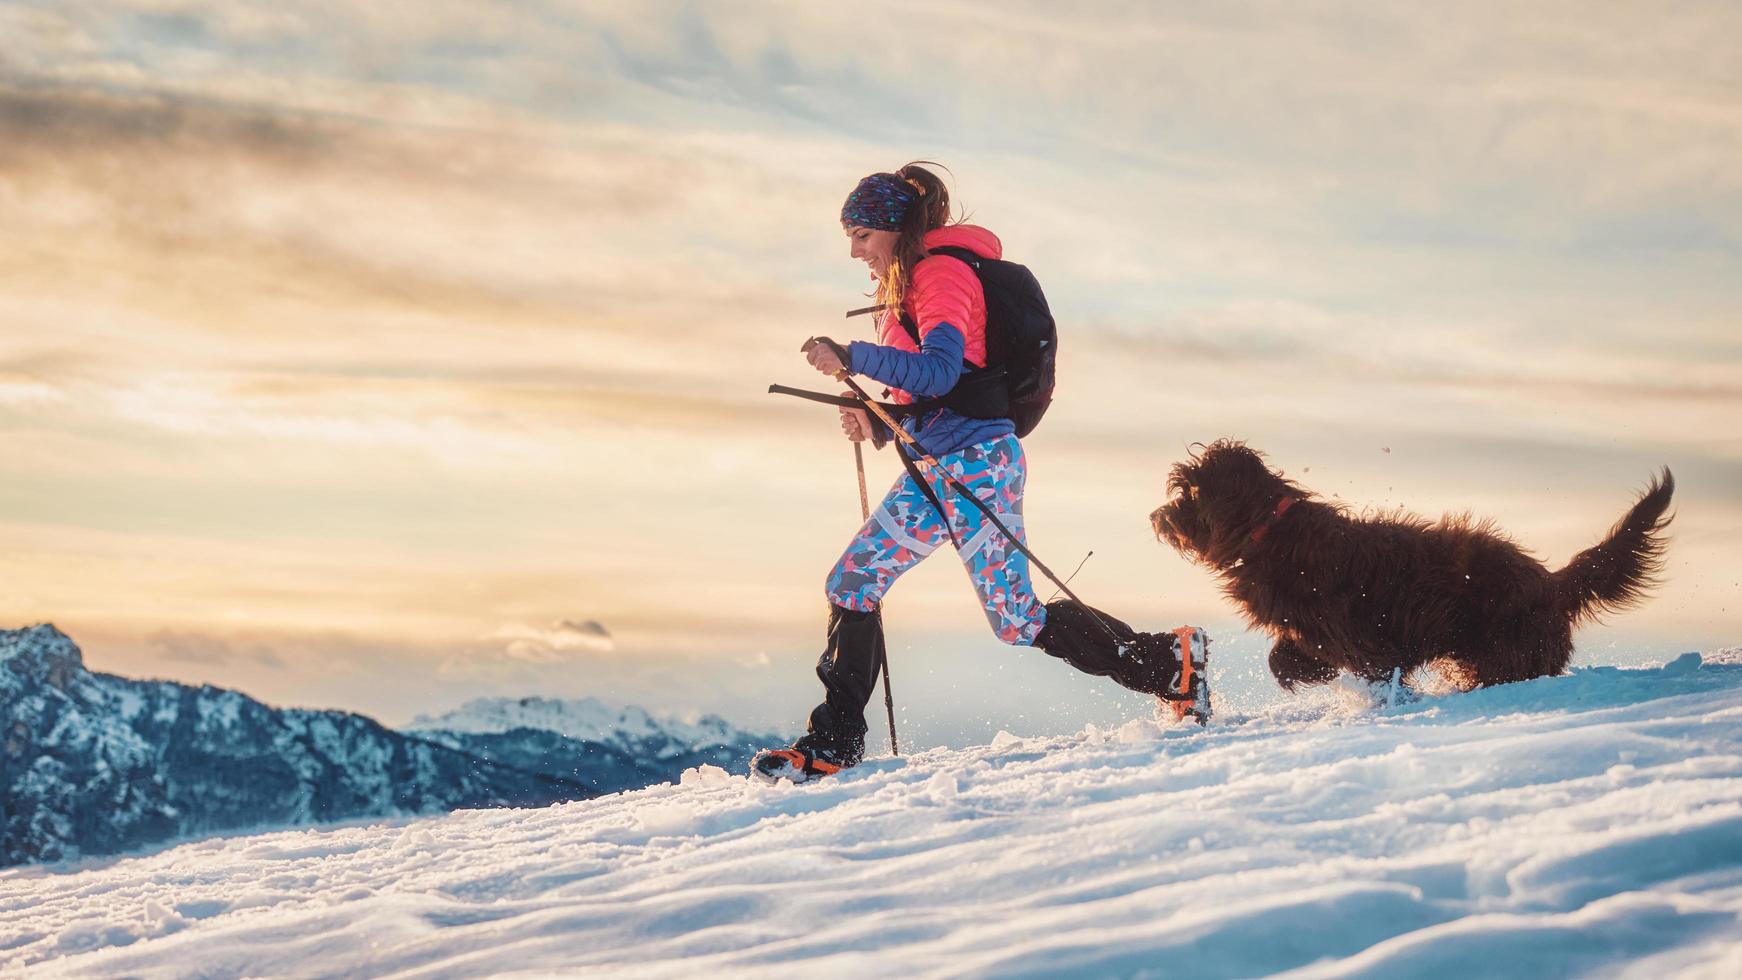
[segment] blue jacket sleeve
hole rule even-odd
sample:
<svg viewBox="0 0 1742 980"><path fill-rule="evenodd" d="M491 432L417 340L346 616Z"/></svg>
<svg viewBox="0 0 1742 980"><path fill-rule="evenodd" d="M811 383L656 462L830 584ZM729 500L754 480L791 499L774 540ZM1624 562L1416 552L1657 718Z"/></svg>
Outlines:
<svg viewBox="0 0 1742 980"><path fill-rule="evenodd" d="M940 322L923 335L920 351L916 353L862 341L854 341L849 344L848 370L918 397L929 397L945 394L954 387L962 373L964 340L961 330L947 322Z"/></svg>

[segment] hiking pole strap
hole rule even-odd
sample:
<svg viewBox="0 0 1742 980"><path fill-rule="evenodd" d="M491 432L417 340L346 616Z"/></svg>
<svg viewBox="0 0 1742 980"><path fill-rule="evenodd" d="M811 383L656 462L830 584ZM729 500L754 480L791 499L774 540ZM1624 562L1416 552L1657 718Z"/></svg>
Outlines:
<svg viewBox="0 0 1742 980"><path fill-rule="evenodd" d="M853 397L829 394L777 384L770 384L767 392L792 396L833 406L860 409L864 408L864 399ZM890 403L878 403L884 410L892 415L902 415L911 414L909 407Z"/></svg>

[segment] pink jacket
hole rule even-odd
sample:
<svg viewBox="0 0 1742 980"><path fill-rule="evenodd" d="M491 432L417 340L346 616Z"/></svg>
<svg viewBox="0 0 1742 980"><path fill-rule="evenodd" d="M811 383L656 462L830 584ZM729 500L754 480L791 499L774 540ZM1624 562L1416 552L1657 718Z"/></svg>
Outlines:
<svg viewBox="0 0 1742 980"><path fill-rule="evenodd" d="M951 323L963 334L963 358L980 368L986 365L986 314L984 293L976 273L966 263L946 255L924 258L914 269L901 308L915 319L922 339L940 323ZM961 247L992 260L1002 258L1002 243L991 231L975 225L953 225L935 229L925 235L924 244L928 250L943 247ZM917 352L919 348L905 330L894 311L885 312L879 331L880 343L907 352Z"/></svg>

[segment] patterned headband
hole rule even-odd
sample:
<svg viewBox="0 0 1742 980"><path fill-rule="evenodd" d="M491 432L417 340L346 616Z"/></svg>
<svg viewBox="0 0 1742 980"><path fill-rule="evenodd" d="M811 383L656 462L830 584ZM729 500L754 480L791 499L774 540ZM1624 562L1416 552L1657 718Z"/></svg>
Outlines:
<svg viewBox="0 0 1742 980"><path fill-rule="evenodd" d="M857 226L875 230L897 231L915 203L925 192L918 183L893 174L880 173L864 177L848 196L842 208L841 219L843 225Z"/></svg>

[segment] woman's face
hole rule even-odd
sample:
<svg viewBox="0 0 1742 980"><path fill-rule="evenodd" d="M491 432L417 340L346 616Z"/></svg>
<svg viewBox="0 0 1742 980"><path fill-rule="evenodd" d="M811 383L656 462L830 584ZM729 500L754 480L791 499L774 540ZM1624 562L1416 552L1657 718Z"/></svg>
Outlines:
<svg viewBox="0 0 1742 980"><path fill-rule="evenodd" d="M850 256L866 263L874 279L881 279L891 263L894 248L900 233L893 231L876 230L850 225L843 228L851 243Z"/></svg>

